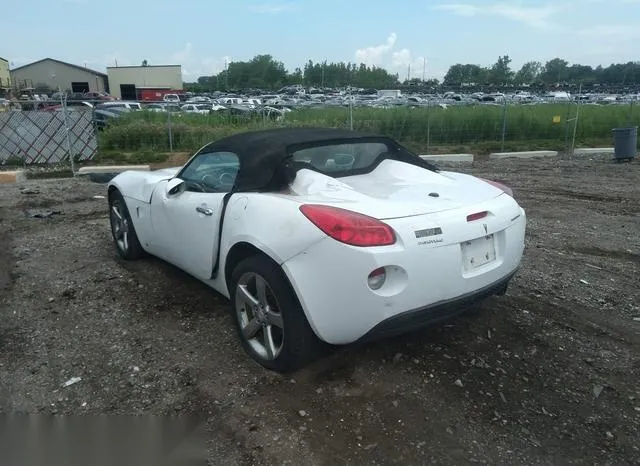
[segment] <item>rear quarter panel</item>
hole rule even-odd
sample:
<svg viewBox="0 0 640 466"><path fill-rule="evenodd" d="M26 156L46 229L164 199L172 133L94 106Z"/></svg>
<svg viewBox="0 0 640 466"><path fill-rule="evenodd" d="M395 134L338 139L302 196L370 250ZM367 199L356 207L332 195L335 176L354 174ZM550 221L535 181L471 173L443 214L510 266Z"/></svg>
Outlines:
<svg viewBox="0 0 640 466"><path fill-rule="evenodd" d="M287 196L268 193L239 193L232 196L226 212L222 236L220 256L220 264L225 264L230 249L237 243L244 242L251 244L269 256L279 265L303 252L327 236L308 220L299 210L300 203ZM229 296L224 274L220 274L216 279L215 287L223 294Z"/></svg>

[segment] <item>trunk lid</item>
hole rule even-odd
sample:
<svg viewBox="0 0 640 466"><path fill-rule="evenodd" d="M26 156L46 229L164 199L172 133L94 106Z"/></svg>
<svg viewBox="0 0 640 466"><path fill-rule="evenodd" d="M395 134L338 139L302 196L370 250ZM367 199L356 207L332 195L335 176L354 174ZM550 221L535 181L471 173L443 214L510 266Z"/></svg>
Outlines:
<svg viewBox="0 0 640 466"><path fill-rule="evenodd" d="M402 162L385 160L373 171L367 174L338 178L334 178L306 169L300 170L291 186L291 194L297 197L300 202L326 204L351 210L383 220L445 211L479 203L502 195L503 191L475 177L459 173L442 171L434 172Z"/></svg>

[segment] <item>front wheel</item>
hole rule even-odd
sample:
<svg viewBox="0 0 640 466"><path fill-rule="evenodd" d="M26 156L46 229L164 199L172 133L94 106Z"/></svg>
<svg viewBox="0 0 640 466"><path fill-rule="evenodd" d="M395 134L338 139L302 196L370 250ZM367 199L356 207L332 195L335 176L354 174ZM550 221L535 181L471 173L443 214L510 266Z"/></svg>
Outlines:
<svg viewBox="0 0 640 466"><path fill-rule="evenodd" d="M269 258L262 256L253 256L239 263L232 274L230 292L234 321L240 339L244 348L253 359L266 368L280 372L287 372L297 370L318 355L321 343L311 328L294 292L282 270Z"/></svg>
<svg viewBox="0 0 640 466"><path fill-rule="evenodd" d="M109 196L110 220L111 230L114 242L120 256L127 260L134 260L144 256L144 250L140 244L129 212L123 197L117 190Z"/></svg>

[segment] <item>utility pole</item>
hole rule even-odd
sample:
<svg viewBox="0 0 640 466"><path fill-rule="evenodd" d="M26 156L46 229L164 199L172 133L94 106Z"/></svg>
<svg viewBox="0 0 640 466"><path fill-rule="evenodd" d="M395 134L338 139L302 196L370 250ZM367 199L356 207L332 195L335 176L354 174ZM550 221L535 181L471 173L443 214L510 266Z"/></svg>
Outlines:
<svg viewBox="0 0 640 466"><path fill-rule="evenodd" d="M225 57L225 90L228 90L228 77L229 73L228 68L228 61Z"/></svg>
<svg viewBox="0 0 640 466"><path fill-rule="evenodd" d="M423 57L423 66L422 81L424 85L426 73L426 57Z"/></svg>
<svg viewBox="0 0 640 466"><path fill-rule="evenodd" d="M408 67L407 82L410 80L411 66L411 64L409 64Z"/></svg>

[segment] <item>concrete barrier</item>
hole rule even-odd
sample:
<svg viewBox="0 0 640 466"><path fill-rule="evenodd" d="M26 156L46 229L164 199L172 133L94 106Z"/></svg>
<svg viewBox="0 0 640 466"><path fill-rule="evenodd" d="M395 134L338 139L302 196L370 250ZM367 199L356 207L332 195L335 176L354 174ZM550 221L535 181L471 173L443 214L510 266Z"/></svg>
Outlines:
<svg viewBox="0 0 640 466"><path fill-rule="evenodd" d="M490 159L500 159L513 158L526 159L546 157L553 157L558 156L558 151L525 151L523 152L517 152L495 153L491 153L489 156Z"/></svg>
<svg viewBox="0 0 640 466"><path fill-rule="evenodd" d="M582 156L593 155L615 155L615 148L611 147L612 148L578 148L574 149L574 155Z"/></svg>
<svg viewBox="0 0 640 466"><path fill-rule="evenodd" d="M150 171L150 165L113 165L111 166L88 166L79 168L77 172L78 175L98 174L104 174L102 173L111 174L120 173L129 170Z"/></svg>
<svg viewBox="0 0 640 466"><path fill-rule="evenodd" d="M474 162L474 154L431 154L429 155L419 155L424 160L430 161L451 162Z"/></svg>
<svg viewBox="0 0 640 466"><path fill-rule="evenodd" d="M15 171L0 171L0 184L12 184L24 181L26 180L26 176L23 170L19 170Z"/></svg>

